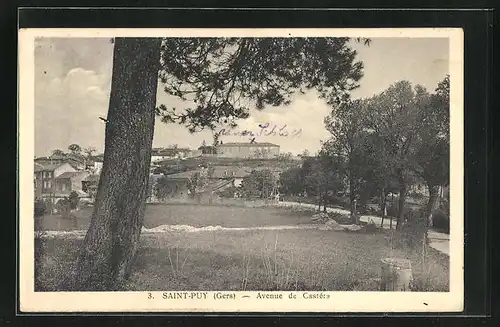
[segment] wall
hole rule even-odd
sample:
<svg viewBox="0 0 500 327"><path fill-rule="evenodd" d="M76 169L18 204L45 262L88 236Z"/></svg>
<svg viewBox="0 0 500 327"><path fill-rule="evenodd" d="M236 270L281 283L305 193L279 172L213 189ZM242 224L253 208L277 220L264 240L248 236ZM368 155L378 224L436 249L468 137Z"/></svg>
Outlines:
<svg viewBox="0 0 500 327"><path fill-rule="evenodd" d="M95 169L94 173L96 174L100 174L101 170L102 172L103 162L96 161L95 163L94 161L94 171Z"/></svg>
<svg viewBox="0 0 500 327"><path fill-rule="evenodd" d="M82 190L83 188L82 181L90 175L90 173L88 172L80 172L80 173L76 175L71 178L71 190Z"/></svg>
<svg viewBox="0 0 500 327"><path fill-rule="evenodd" d="M55 170L54 168L54 176L52 177L56 177L60 175L65 172L73 172L77 171L75 168L68 163L64 163L56 168Z"/></svg>
<svg viewBox="0 0 500 327"><path fill-rule="evenodd" d="M54 185L55 182L54 177L54 172L52 171L40 171L42 172L38 172L39 176L39 184L40 192L42 195L47 194L49 194L53 192L55 186Z"/></svg>
<svg viewBox="0 0 500 327"><path fill-rule="evenodd" d="M41 172L37 172L35 173L34 184L34 189L35 193L34 194L36 200L42 196L42 181Z"/></svg>
<svg viewBox="0 0 500 327"><path fill-rule="evenodd" d="M65 178L63 179L56 179L55 182L55 187L54 192L59 194L60 193L65 194L69 194L72 190L72 184L70 179L69 178Z"/></svg>

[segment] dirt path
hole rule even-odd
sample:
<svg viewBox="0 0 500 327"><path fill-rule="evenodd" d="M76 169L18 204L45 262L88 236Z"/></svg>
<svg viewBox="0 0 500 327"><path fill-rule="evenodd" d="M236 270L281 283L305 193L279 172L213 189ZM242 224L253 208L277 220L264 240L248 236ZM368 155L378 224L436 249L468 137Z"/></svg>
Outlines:
<svg viewBox="0 0 500 327"><path fill-rule="evenodd" d="M449 256L449 235L431 230L428 230L428 237L430 241L429 246L440 252ZM309 209L316 211L317 205L305 203L291 202L280 202L275 205L279 207L284 207L293 208L293 207ZM364 215L360 217L360 221L365 222L371 220L378 226L380 226L382 221L381 217L369 215ZM331 208L327 207L327 212L334 212L344 214L351 214L348 210L336 208ZM383 229L390 229L390 219L384 219ZM395 221L393 221L393 229L395 225Z"/></svg>

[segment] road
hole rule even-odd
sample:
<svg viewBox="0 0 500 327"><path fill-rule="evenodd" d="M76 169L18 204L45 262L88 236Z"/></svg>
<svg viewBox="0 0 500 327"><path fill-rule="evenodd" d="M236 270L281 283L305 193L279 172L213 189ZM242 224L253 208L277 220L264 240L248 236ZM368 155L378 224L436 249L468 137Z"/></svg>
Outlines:
<svg viewBox="0 0 500 327"><path fill-rule="evenodd" d="M444 233L436 232L438 231L429 230L428 233L429 242L429 246L438 251L448 256L450 251L449 246L449 235ZM309 209L316 210L318 206L313 204L293 202L287 202L281 201L276 204L277 206L284 207L292 207L305 208ZM369 215L360 216L360 221L365 222L371 220L378 226L380 226L382 221L381 217ZM335 212L345 214L351 214L348 210L336 208L331 208L327 207L327 212ZM384 219L383 229L390 229L390 219ZM395 228L396 223L393 219L393 228Z"/></svg>

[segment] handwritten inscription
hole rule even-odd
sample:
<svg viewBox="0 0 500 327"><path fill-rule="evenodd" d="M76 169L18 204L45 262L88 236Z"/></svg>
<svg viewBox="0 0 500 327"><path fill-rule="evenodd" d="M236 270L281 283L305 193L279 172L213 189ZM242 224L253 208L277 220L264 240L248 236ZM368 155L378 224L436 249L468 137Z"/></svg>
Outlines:
<svg viewBox="0 0 500 327"><path fill-rule="evenodd" d="M220 135L225 136L234 136L249 137L272 136L287 137L296 138L301 136L302 132L302 128L295 129L297 128L290 129L286 124L280 126L276 124L266 123L262 123L264 124L259 124L257 129L253 131L249 130L235 131L227 129L222 129L219 131Z"/></svg>

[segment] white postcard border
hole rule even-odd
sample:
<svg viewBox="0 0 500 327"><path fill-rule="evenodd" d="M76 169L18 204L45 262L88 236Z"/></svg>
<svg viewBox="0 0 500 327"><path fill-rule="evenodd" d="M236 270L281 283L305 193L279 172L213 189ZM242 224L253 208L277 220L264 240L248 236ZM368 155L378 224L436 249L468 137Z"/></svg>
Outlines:
<svg viewBox="0 0 500 327"><path fill-rule="evenodd" d="M19 283L20 311L25 312L450 312L463 311L464 291L463 259L464 253L463 219L464 215L463 197L464 193L463 140L464 111L463 92L463 30L455 28L393 28L387 29L20 29L19 34L18 128L19 170ZM34 224L33 213L34 207L33 180L34 136L34 39L41 37L116 37L120 36L181 37L307 37L332 36L355 37L402 37L449 38L450 72L450 153L450 213L453 218L450 223L450 292L264 292L282 295L283 299L256 299L257 292L188 292L186 300L162 299L163 292L151 292L152 300L147 292L34 292ZM234 293L237 299L213 299L218 293ZM321 293L328 295L330 299L305 299L304 296ZM206 293L206 300L189 299L190 293ZM297 298L291 299L290 294L295 294Z"/></svg>

